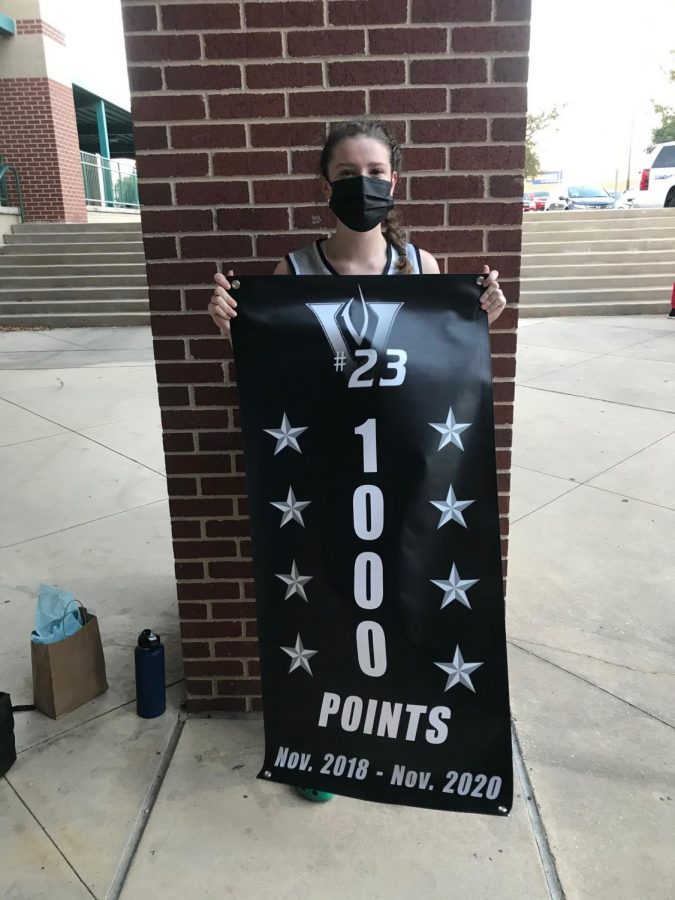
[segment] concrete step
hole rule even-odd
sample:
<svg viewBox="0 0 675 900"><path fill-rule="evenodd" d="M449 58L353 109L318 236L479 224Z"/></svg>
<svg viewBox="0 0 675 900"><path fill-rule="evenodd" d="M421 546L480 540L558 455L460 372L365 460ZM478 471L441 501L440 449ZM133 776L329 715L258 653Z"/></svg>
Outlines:
<svg viewBox="0 0 675 900"><path fill-rule="evenodd" d="M618 301L614 300L602 300L590 303L566 304L563 309L549 303L520 305L519 310L519 318L531 318L579 315L630 315L651 314L666 315L671 307L669 302L649 300Z"/></svg>
<svg viewBox="0 0 675 900"><path fill-rule="evenodd" d="M122 285L117 287L47 288L34 288L26 289L12 288L8 289L0 288L0 301L33 301L70 300L75 299L93 302L106 299L118 299L122 298L143 300L148 303L148 296L147 287L130 287Z"/></svg>
<svg viewBox="0 0 675 900"><path fill-rule="evenodd" d="M672 260L657 262L639 261L646 254L635 254L638 260L626 262L605 262L606 256L598 257L588 254L585 262L572 264L566 263L560 263L560 255L554 256L555 262L541 265L531 263L529 259L524 256L521 271L521 279L572 277L609 275L641 277L654 274L666 275L666 279L675 277L675 267Z"/></svg>
<svg viewBox="0 0 675 900"><path fill-rule="evenodd" d="M596 302L607 301L617 302L622 301L632 302L648 300L670 304L670 288L666 289L659 287L628 287L609 291L604 289L557 290L554 285L549 284L549 289L539 290L530 290L527 281L520 295L520 306L546 304L555 307L570 304L592 304Z"/></svg>
<svg viewBox="0 0 675 900"><path fill-rule="evenodd" d="M66 313L60 312L36 314L23 314L3 315L0 305L0 328L49 328L144 326L150 324L150 316L149 311L139 312L84 312Z"/></svg>
<svg viewBox="0 0 675 900"><path fill-rule="evenodd" d="M0 279L4 285L4 279L11 277L74 276L96 275L101 276L112 275L117 276L142 276L145 280L146 274L145 266L141 263L100 263L95 261L72 265L68 264L64 265L56 263L52 265L42 264L23 264L25 257L19 257L22 264L18 264L13 258L0 256Z"/></svg>
<svg viewBox="0 0 675 900"><path fill-rule="evenodd" d="M147 305L144 301L130 299L100 300L95 302L88 300L58 301L54 302L26 300L22 301L11 301L0 300L0 315L68 313L93 312L140 312L149 311Z"/></svg>
<svg viewBox="0 0 675 900"><path fill-rule="evenodd" d="M101 265L113 267L122 264L142 265L144 268L145 260L143 252L138 249L134 252L101 252L94 254L78 252L74 253L57 253L59 254L29 252L31 248L25 248L21 245L14 245L12 250L16 251L21 246L21 252L8 252L0 247L0 271L4 271L4 266L35 266L39 267L58 266L62 264L75 266L86 265Z"/></svg>
<svg viewBox="0 0 675 900"><path fill-rule="evenodd" d="M36 275L34 268L29 276L6 275L4 271L0 273L2 289L20 289L28 293L36 289L59 288L78 289L88 287L104 288L128 285L134 287L147 288L147 281L145 273L131 274L114 274L109 272L92 275L61 275L57 270L44 275Z"/></svg>
<svg viewBox="0 0 675 900"><path fill-rule="evenodd" d="M589 253L626 252L661 250L666 253L673 254L673 239L668 238L634 239L629 238L621 239L581 239L579 235L575 235L575 240L531 242L527 244L526 255L531 258L539 254L547 254L558 253L563 254L584 252Z"/></svg>
<svg viewBox="0 0 675 900"><path fill-rule="evenodd" d="M64 256L68 254L84 254L88 256L92 254L127 253L142 254L142 243L138 240L120 242L107 242L79 243L73 242L61 243L53 242L41 244L31 243L14 243L6 245L0 249L3 255L10 255L14 256L26 254L35 256L38 251L50 255Z"/></svg>
<svg viewBox="0 0 675 900"><path fill-rule="evenodd" d="M532 253L530 249L522 257L524 266L537 265L549 265L576 266L583 265L592 266L598 263L612 265L621 263L642 262L651 264L660 263L666 263L673 267L673 250L665 249L632 252L623 250L609 251L599 254L588 251L574 252L564 252L552 250L546 253Z"/></svg>
<svg viewBox="0 0 675 900"><path fill-rule="evenodd" d="M580 276L570 276L566 274L554 277L529 277L521 281L526 291L549 291L554 292L576 290L582 291L589 290L597 291L602 290L613 293L626 289L659 289L670 292L672 288L673 275L654 274L644 275L638 277L631 275L599 275L594 272Z"/></svg>
<svg viewBox="0 0 675 900"><path fill-rule="evenodd" d="M107 232L134 231L141 234L141 221L128 221L130 222L92 223L45 223L35 222L15 224L12 228L12 233L77 232L94 232L103 231Z"/></svg>
<svg viewBox="0 0 675 900"><path fill-rule="evenodd" d="M557 218L549 213L537 217L525 216L523 220L523 229L525 233L533 233L542 230L551 230L560 232L590 230L612 231L616 230L633 229L639 230L645 227L656 227L671 228L675 227L675 217L668 211L668 215L650 215L634 217L624 217L618 218L612 215L586 218ZM655 210L646 212L659 213Z"/></svg>
<svg viewBox="0 0 675 900"><path fill-rule="evenodd" d="M541 229L523 232L523 248L529 247L532 243L549 241L563 243L569 240L572 235L574 239L591 240L600 240L604 239L629 241L661 238L670 241L671 246L675 245L675 223L672 227L654 226L650 225L619 229L599 228L591 230L571 230L561 231Z"/></svg>
<svg viewBox="0 0 675 900"><path fill-rule="evenodd" d="M540 220L555 221L574 221L585 224L591 224L594 220L608 222L617 221L623 219L663 218L667 218L674 215L673 209L653 208L649 209L621 209L581 211L577 210L563 211L549 211L542 213L527 213L524 217L524 221L534 223Z"/></svg>
<svg viewBox="0 0 675 900"><path fill-rule="evenodd" d="M123 243L135 240L140 241L140 231L129 229L112 231L103 230L97 231L57 231L17 233L5 234L4 238L7 245L18 244L86 244Z"/></svg>

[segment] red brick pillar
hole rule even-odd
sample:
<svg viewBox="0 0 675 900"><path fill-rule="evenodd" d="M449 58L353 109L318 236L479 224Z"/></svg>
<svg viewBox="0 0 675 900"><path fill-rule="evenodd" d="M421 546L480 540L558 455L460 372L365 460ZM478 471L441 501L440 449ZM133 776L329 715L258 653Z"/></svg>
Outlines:
<svg viewBox="0 0 675 900"><path fill-rule="evenodd" d="M328 121L366 114L383 118L403 144L405 175L398 190L398 206L415 242L436 254L446 272L476 272L486 260L499 269L510 304L492 334L503 553L506 561L521 225L530 0L319 0L179 3L123 1L157 372L163 424L189 710L252 710L260 706L254 598L243 462L229 344L219 336L206 312L213 272L231 266L239 273L269 274L281 255L314 239L331 226L331 216L320 197L316 165Z"/></svg>
<svg viewBox="0 0 675 900"><path fill-rule="evenodd" d="M0 37L0 152L8 162L16 167L21 178L27 220L85 222L87 218L72 88L70 81L64 34L51 22L45 21L41 16L39 0L4 0L1 11L6 15L16 17L16 35Z"/></svg>

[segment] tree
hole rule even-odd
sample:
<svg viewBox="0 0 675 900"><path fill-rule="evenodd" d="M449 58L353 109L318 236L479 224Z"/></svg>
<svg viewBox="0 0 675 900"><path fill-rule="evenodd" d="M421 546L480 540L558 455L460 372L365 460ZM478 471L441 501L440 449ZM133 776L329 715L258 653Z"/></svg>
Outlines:
<svg viewBox="0 0 675 900"><path fill-rule="evenodd" d="M654 144L671 141L675 141L675 108L661 104L653 103L654 109L661 119L660 124L653 129L652 134L652 145L646 150L651 153ZM675 69L671 69L669 76L670 82L675 84ZM675 50L670 52L675 55Z"/></svg>
<svg viewBox="0 0 675 900"><path fill-rule="evenodd" d="M558 119L560 113L557 107L553 107L551 110L538 113L527 113L527 119L525 145L525 163L524 174L526 179L531 179L536 177L540 170L540 161L536 149L536 136L542 131Z"/></svg>

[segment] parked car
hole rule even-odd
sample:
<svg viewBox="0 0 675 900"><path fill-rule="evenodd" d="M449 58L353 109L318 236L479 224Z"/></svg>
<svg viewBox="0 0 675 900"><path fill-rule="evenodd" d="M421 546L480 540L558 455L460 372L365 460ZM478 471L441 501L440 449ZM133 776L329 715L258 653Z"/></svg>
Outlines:
<svg viewBox="0 0 675 900"><path fill-rule="evenodd" d="M629 189L620 194L615 203L615 208L620 209L630 209L634 208L634 204L635 190Z"/></svg>
<svg viewBox="0 0 675 900"><path fill-rule="evenodd" d="M615 201L604 188L593 185L569 185L559 193L560 201L565 203L564 208L568 210L575 209L581 210L600 209L608 209L614 207Z"/></svg>
<svg viewBox="0 0 675 900"><path fill-rule="evenodd" d="M555 189L550 190L537 190L530 193L530 197L533 201L535 205L535 209L539 211L545 211L565 208L565 204L559 198L558 194Z"/></svg>
<svg viewBox="0 0 675 900"><path fill-rule="evenodd" d="M523 211L533 211L536 209L536 205L534 201L528 193L524 193L523 198Z"/></svg>
<svg viewBox="0 0 675 900"><path fill-rule="evenodd" d="M640 175L639 190L635 191L634 207L639 208L652 208L675 207L675 141L656 144L646 159Z"/></svg>

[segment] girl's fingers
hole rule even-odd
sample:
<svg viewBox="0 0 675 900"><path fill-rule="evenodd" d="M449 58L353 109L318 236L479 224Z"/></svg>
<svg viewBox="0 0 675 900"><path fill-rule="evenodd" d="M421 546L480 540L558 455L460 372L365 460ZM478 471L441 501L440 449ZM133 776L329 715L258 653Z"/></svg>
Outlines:
<svg viewBox="0 0 675 900"><path fill-rule="evenodd" d="M212 316L217 316L231 318L237 315L234 309L235 304L223 300L219 296L214 295L209 303L208 310Z"/></svg>
<svg viewBox="0 0 675 900"><path fill-rule="evenodd" d="M231 318L236 317L237 313L229 307L224 308L219 306L215 306L208 311L212 314L211 315L220 319L228 320Z"/></svg>
<svg viewBox="0 0 675 900"><path fill-rule="evenodd" d="M222 273L216 272L213 279L216 286L208 304L208 311L223 337L230 337L230 320L238 315L235 310L237 304L236 300L227 293L231 286L228 278L234 276L234 271L230 268L227 279Z"/></svg>
<svg viewBox="0 0 675 900"><path fill-rule="evenodd" d="M237 308L237 301L230 295L221 288L216 288L211 300L216 305L221 305L226 304L228 307Z"/></svg>
<svg viewBox="0 0 675 900"><path fill-rule="evenodd" d="M481 295L480 302L481 307L485 309L494 301L495 297L504 297L499 286L496 282L489 285L488 289Z"/></svg>

